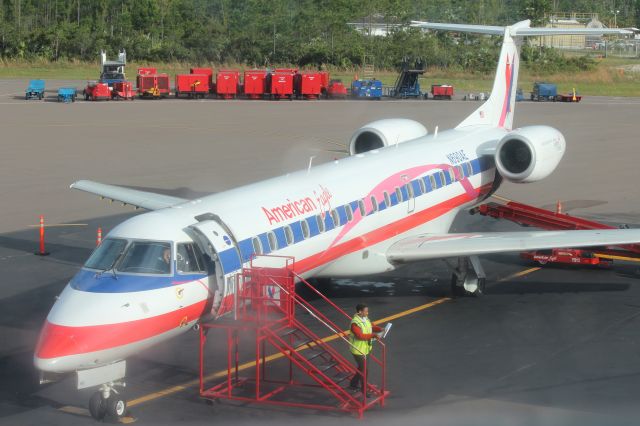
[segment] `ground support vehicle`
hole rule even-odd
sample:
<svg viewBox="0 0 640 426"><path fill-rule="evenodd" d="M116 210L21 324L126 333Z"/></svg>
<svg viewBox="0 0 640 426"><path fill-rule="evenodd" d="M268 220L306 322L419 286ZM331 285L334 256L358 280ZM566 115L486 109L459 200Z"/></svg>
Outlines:
<svg viewBox="0 0 640 426"><path fill-rule="evenodd" d="M112 87L111 94L112 99L117 100L133 100L135 97L135 91L133 90L133 86L132 82L126 81L120 82L115 82Z"/></svg>
<svg viewBox="0 0 640 426"><path fill-rule="evenodd" d="M576 103L581 101L582 97L581 95L578 95L574 89L571 93L563 94L558 94L555 99L559 102L570 102Z"/></svg>
<svg viewBox="0 0 640 426"><path fill-rule="evenodd" d="M214 91L215 85L213 79L213 69L211 68L191 68L190 70L190 74L196 74L203 75L207 76L207 81L210 94L211 93L215 93L215 89Z"/></svg>
<svg viewBox="0 0 640 426"><path fill-rule="evenodd" d="M303 72L294 75L294 87L296 96L300 99L318 99L322 92L322 79L318 72Z"/></svg>
<svg viewBox="0 0 640 426"><path fill-rule="evenodd" d="M266 71L260 70L248 70L244 72L244 92L245 96L249 99L262 99L265 93L267 76Z"/></svg>
<svg viewBox="0 0 640 426"><path fill-rule="evenodd" d="M370 80L353 80L351 87L351 97L354 98L369 99L380 100L382 97L382 82L379 80L374 79Z"/></svg>
<svg viewBox="0 0 640 426"><path fill-rule="evenodd" d="M392 97L403 99L410 98L418 98L423 97L419 82L419 78L425 71L423 63L420 60L415 63L414 69L410 69L408 61L404 61L402 65L400 73L397 78L393 88L389 95Z"/></svg>
<svg viewBox="0 0 640 426"><path fill-rule="evenodd" d="M239 71L235 70L221 70L217 73L216 80L216 92L218 97L224 99L233 99L237 97L238 92L238 88L240 80L239 75Z"/></svg>
<svg viewBox="0 0 640 426"><path fill-rule="evenodd" d="M93 100L91 101L103 100L107 100L111 99L111 92L109 87L107 83L103 83L94 81L90 81L87 85L83 92L84 98L86 101Z"/></svg>
<svg viewBox="0 0 640 426"><path fill-rule="evenodd" d="M169 76L166 74L147 74L143 75L139 74L137 77L137 92L140 98L152 98L157 99L166 97L170 95Z"/></svg>
<svg viewBox="0 0 640 426"><path fill-rule="evenodd" d="M348 92L347 87L343 84L341 80L337 79L332 79L329 83L326 94L327 97L333 99L344 99L348 96Z"/></svg>
<svg viewBox="0 0 640 426"><path fill-rule="evenodd" d="M520 254L521 258L543 265L550 264L563 264L589 266L610 267L613 260L598 257L594 252L588 250L574 249L552 249L550 250L527 251Z"/></svg>
<svg viewBox="0 0 640 426"><path fill-rule="evenodd" d="M25 100L34 99L38 99L42 100L44 97L45 88L45 84L44 80L38 79L34 79L29 82L29 86L25 91Z"/></svg>
<svg viewBox="0 0 640 426"><path fill-rule="evenodd" d="M209 94L210 90L209 79L210 81L210 76L203 74L190 74L175 75L175 96L176 98L182 95L186 95L190 98L203 98Z"/></svg>
<svg viewBox="0 0 640 426"><path fill-rule="evenodd" d="M435 84L431 86L431 94L434 100L452 100L454 93L454 87L450 85L442 84Z"/></svg>
<svg viewBox="0 0 640 426"><path fill-rule="evenodd" d="M105 50L101 51L101 73L99 82L107 84L109 87L113 87L114 83L126 81L125 73L124 71L126 63L126 52L123 48L118 55L118 60L114 61L108 61Z"/></svg>
<svg viewBox="0 0 640 426"><path fill-rule="evenodd" d="M276 100L288 98L290 100L292 100L294 96L294 77L295 73L289 69L282 70L277 70L269 74L267 80L267 85L269 89L269 94L271 98Z"/></svg>
<svg viewBox="0 0 640 426"><path fill-rule="evenodd" d="M75 87L63 87L58 89L57 100L59 102L69 103L70 102L75 102L77 94L77 91Z"/></svg>
<svg viewBox="0 0 640 426"><path fill-rule="evenodd" d="M533 90L530 95L530 99L533 101L556 101L557 91L557 86L552 83L538 82L534 82Z"/></svg>

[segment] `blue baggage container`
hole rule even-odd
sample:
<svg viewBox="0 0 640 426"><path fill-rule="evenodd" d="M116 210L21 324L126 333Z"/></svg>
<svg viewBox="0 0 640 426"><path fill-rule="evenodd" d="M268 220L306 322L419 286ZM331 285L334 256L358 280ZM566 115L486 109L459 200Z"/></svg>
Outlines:
<svg viewBox="0 0 640 426"><path fill-rule="evenodd" d="M45 84L44 80L38 79L30 80L28 88L25 91L25 99L27 100L36 98L41 100L44 98Z"/></svg>
<svg viewBox="0 0 640 426"><path fill-rule="evenodd" d="M351 91L352 97L357 98L365 98L378 100L382 98L382 82L378 80L372 79L374 80L356 80L352 82Z"/></svg>
<svg viewBox="0 0 640 426"><path fill-rule="evenodd" d="M550 101L548 100L554 101L556 100L557 92L557 87L554 83L535 82L534 85L533 90L531 93L531 100L534 101Z"/></svg>

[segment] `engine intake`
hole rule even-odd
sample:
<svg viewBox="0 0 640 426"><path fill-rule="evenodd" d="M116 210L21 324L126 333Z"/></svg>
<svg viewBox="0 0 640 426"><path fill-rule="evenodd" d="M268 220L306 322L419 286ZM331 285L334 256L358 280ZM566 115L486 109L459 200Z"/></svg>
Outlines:
<svg viewBox="0 0 640 426"><path fill-rule="evenodd" d="M564 137L558 130L548 126L528 126L513 131L503 137L497 145L495 157L497 170L506 180L517 183L525 183L534 182L546 178L556 169L565 152L566 144Z"/></svg>
<svg viewBox="0 0 640 426"><path fill-rule="evenodd" d="M349 144L349 151L351 155L354 155L381 148L405 142L427 135L428 131L423 125L413 120L407 119L385 119L369 123L357 130L352 137Z"/></svg>

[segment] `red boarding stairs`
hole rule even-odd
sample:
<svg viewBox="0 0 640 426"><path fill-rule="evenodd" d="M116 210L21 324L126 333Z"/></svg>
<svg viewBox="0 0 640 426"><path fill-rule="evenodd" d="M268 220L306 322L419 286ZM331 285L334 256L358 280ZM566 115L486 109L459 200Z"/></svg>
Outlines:
<svg viewBox="0 0 640 426"><path fill-rule="evenodd" d="M237 276L235 297L228 316L233 315L233 319L222 318L210 323L203 323L200 329L200 396L209 400L222 399L322 410L333 410L354 413L361 417L365 411L377 405L383 406L389 393L386 389L386 347L380 340L374 346L379 354L370 354L365 365L365 392L347 390L351 378L358 372L349 350L351 346L347 333L326 315L295 292L296 282L317 296L317 301L332 309L332 316L344 317L344 324L349 324L352 318L296 273L294 258L264 255L253 259L249 268L244 268ZM205 347L210 328L226 330L227 350L227 370L225 380L211 387L204 385L214 377L205 373ZM242 346L250 346L255 358L255 365L240 364ZM287 362L288 368L273 372L277 360ZM251 377L241 377L239 372L250 367L255 368ZM329 336L322 338L311 328L329 331ZM306 322L313 319L313 324L306 325L297 317L302 313ZM247 336L251 337L251 344L247 345ZM377 378L377 384L373 384L372 378Z"/></svg>

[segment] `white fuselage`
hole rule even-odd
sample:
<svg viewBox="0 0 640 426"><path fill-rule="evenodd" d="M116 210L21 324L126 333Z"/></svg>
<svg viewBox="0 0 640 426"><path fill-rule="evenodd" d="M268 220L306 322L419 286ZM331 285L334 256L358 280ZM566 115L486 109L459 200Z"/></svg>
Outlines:
<svg viewBox="0 0 640 426"><path fill-rule="evenodd" d="M491 150L507 132L502 128L477 128L473 130L452 130L317 166L310 169L263 181L131 218L113 229L106 238L171 242L174 257L177 243L194 241L194 228L207 238L215 261L215 271L201 274L179 274L174 264L170 273L159 277L141 274L103 273L83 268L61 294L48 317L35 354L36 365L42 370L63 372L90 368L114 362L186 330L204 315L221 312L234 289L228 282L255 255L272 254L295 257L295 271L305 278L323 276L351 276L384 272L395 268L387 260L386 249L399 239L420 233L446 233L459 210L475 204L492 190L496 173ZM215 220L207 219L213 213Z"/></svg>

